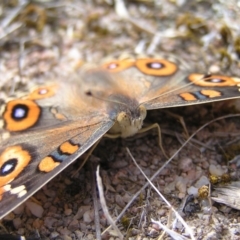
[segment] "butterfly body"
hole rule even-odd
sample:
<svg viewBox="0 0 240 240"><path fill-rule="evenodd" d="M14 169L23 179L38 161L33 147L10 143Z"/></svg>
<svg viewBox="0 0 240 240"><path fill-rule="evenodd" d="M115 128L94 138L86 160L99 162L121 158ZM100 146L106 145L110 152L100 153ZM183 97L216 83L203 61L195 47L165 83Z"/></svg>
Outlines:
<svg viewBox="0 0 240 240"><path fill-rule="evenodd" d="M121 137L128 137L134 135L141 129L148 110L168 107L183 106L226 99L239 97L239 78L219 75L207 75L190 72L184 69L179 63L159 58L140 57L142 58L129 58L113 60L98 67L91 68L83 67L68 77L52 81L45 86L40 86L21 97L9 100L2 106L1 119L0 150L0 219L19 205L60 172L84 153L108 132Z"/></svg>

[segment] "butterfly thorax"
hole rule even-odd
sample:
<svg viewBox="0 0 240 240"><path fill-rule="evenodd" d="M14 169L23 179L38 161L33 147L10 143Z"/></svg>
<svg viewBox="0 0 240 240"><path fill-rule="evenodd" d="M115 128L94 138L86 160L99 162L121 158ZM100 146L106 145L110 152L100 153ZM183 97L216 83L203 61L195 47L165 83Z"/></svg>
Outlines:
<svg viewBox="0 0 240 240"><path fill-rule="evenodd" d="M109 131L110 134L117 134L124 138L134 135L142 128L143 122L143 121L146 117L146 109L143 105L139 105L139 103L134 99L129 97L122 94L114 94L110 96L109 97L109 101L111 101L109 107L109 111L110 115L115 122L113 126Z"/></svg>

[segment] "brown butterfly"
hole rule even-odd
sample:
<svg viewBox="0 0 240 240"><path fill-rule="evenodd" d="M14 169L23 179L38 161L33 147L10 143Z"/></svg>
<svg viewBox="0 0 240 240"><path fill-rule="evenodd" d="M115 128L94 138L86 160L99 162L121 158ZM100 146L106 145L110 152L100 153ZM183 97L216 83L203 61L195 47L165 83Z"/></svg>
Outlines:
<svg viewBox="0 0 240 240"><path fill-rule="evenodd" d="M2 107L1 118L0 177L0 219L18 206L84 153L107 133L117 137L128 137L138 133L141 129L148 110L197 104L235 98L239 97L239 90L240 78L221 75L201 74L188 71L178 62L161 58L141 57L128 57L110 61L98 67L89 68L84 66L66 79L59 80L45 86L39 86L28 94L24 94L20 98L8 100Z"/></svg>

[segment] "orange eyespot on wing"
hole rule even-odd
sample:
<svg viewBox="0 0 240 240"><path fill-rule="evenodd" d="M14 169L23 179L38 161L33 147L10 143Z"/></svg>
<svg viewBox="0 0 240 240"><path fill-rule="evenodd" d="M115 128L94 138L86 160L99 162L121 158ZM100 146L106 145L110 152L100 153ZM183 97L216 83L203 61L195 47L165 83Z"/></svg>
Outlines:
<svg viewBox="0 0 240 240"><path fill-rule="evenodd" d="M205 89L203 90L192 92L188 92L179 94L179 95L183 100L188 101L194 101L201 100L205 101L211 98L221 97L222 96L222 92L215 90L209 89Z"/></svg>
<svg viewBox="0 0 240 240"><path fill-rule="evenodd" d="M194 73L195 74L190 74L188 77L189 81L190 81L199 86L210 87L219 87L232 86L236 86L237 84L237 83L234 78L228 77L229 76L215 75L209 75L207 76L202 74L198 74Z"/></svg>
<svg viewBox="0 0 240 240"><path fill-rule="evenodd" d="M50 86L40 87L36 89L31 93L27 96L27 99L32 100L37 100L46 98L51 97L55 95L57 86L56 85L52 85Z"/></svg>
<svg viewBox="0 0 240 240"><path fill-rule="evenodd" d="M39 164L38 167L39 171L44 172L49 172L53 170L55 168L60 164L60 162L53 160L55 159L51 156L46 156L48 157L43 158Z"/></svg>
<svg viewBox="0 0 240 240"><path fill-rule="evenodd" d="M0 157L0 201L2 197L2 193L6 192L5 191L4 187L9 183L12 181L22 172L32 159L32 158L28 151L23 149L21 146L14 146L6 148L1 154Z"/></svg>
<svg viewBox="0 0 240 240"><path fill-rule="evenodd" d="M68 141L65 142L59 146L59 151L63 154L70 155L74 153L79 149L79 145L77 144L73 144L72 142Z"/></svg>
<svg viewBox="0 0 240 240"><path fill-rule="evenodd" d="M176 64L167 60L163 59L155 59L147 58L145 59L138 59L135 64L136 67L143 73L148 75L161 76L168 76L172 75L176 72L178 68Z"/></svg>
<svg viewBox="0 0 240 240"><path fill-rule="evenodd" d="M119 72L131 67L134 65L134 60L128 59L124 59L126 60L116 60L106 63L102 65L102 68L108 70L110 72Z"/></svg>
<svg viewBox="0 0 240 240"><path fill-rule="evenodd" d="M39 118L41 113L41 108L34 102L30 100L25 100L19 99L17 100L13 100L8 102L5 109L4 114L3 112L3 117L5 128L6 129L10 131L22 131L27 129L35 125Z"/></svg>
<svg viewBox="0 0 240 240"><path fill-rule="evenodd" d="M191 93L186 92L186 93L179 94L179 95L183 100L188 101L194 101L198 99Z"/></svg>
<svg viewBox="0 0 240 240"><path fill-rule="evenodd" d="M80 145L78 144L74 144L74 143L70 141L65 141L67 142L62 143L56 150L46 157L42 159L38 166L38 170L42 172L49 172L56 168L62 162L68 159L69 155L71 155L77 151L80 147Z"/></svg>
<svg viewBox="0 0 240 240"><path fill-rule="evenodd" d="M220 97L222 94L221 92L215 90L211 90L205 89L207 90L201 90L201 93L204 95L209 97L210 98Z"/></svg>

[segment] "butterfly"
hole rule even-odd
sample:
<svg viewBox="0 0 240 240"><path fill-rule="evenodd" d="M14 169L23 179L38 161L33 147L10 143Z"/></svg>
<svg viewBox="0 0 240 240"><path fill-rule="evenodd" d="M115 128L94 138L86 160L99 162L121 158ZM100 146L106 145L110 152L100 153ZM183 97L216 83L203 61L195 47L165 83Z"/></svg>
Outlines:
<svg viewBox="0 0 240 240"><path fill-rule="evenodd" d="M113 136L125 138L138 133L142 128L148 110L197 104L235 98L239 98L240 78L218 74L199 73L186 69L178 60L158 57L143 56L133 57L128 56L109 60L97 66L85 64L69 76L52 81L43 86L38 86L30 91L16 98L8 99L1 107L0 160L0 218L4 217L27 199L64 169L88 150L106 134Z"/></svg>

